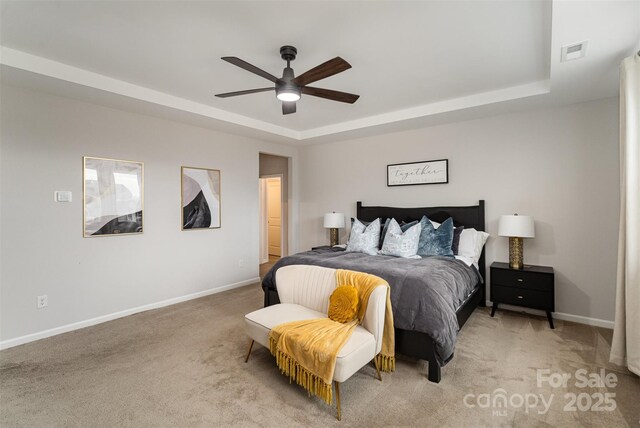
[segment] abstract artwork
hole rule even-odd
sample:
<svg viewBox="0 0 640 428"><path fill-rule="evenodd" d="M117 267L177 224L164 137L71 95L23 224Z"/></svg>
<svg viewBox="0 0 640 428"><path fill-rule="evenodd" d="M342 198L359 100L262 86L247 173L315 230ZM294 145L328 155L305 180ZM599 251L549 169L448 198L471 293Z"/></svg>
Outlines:
<svg viewBox="0 0 640 428"><path fill-rule="evenodd" d="M213 169L186 167L182 167L182 230L203 229L221 228L220 201L220 171Z"/></svg>
<svg viewBox="0 0 640 428"><path fill-rule="evenodd" d="M84 237L109 236L125 234L137 234L143 232L143 173L144 167L142 162L138 162L92 157L83 157L83 199L84 210L83 215L84 225L83 229Z"/></svg>

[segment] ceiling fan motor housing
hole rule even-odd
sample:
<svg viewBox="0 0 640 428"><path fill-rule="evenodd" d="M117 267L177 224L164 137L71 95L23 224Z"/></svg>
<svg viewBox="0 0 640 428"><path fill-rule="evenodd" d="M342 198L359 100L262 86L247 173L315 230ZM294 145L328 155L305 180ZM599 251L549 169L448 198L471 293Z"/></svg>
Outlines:
<svg viewBox="0 0 640 428"><path fill-rule="evenodd" d="M287 67L284 68L282 78L277 80L275 89L277 98L283 101L295 101L299 99L301 94L300 87L292 82L295 76L293 70L290 66L290 61L294 60L298 50L294 47L289 45L280 47L280 53L283 60L287 61Z"/></svg>
<svg viewBox="0 0 640 428"><path fill-rule="evenodd" d="M292 68L288 67L285 67L283 71L283 75L281 79L282 80L286 82L289 82L293 80L295 76L294 77L294 72Z"/></svg>

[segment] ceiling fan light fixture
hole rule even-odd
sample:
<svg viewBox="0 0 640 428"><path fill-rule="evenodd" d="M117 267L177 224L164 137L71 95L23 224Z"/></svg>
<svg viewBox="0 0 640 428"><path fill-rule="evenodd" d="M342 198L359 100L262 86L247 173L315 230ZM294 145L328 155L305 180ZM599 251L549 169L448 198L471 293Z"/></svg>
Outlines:
<svg viewBox="0 0 640 428"><path fill-rule="evenodd" d="M300 95L294 92L282 92L278 94L277 93L277 97L280 101L291 102L297 101L300 99Z"/></svg>
<svg viewBox="0 0 640 428"><path fill-rule="evenodd" d="M300 89L296 85L292 84L285 84L280 87L276 89L276 94L277 98L281 101L288 102L294 102L300 100Z"/></svg>

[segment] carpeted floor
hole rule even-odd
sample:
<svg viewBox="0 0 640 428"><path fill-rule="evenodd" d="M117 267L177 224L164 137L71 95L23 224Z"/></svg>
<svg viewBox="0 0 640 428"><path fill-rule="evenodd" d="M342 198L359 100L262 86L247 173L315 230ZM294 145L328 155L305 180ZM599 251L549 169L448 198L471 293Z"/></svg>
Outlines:
<svg viewBox="0 0 640 428"><path fill-rule="evenodd" d="M442 383L432 384L426 378L426 363L400 357L396 371L377 382L373 365L364 368L341 386L343 422L336 421L334 409L311 397L279 373L268 351L258 346L246 365L244 359L248 342L243 333L243 314L262 306L262 293L258 284L139 314L0 352L0 427L65 427L258 426L366 426L472 426L565 427L578 426L637 427L640 420L640 384L638 378L621 368L607 364L611 331L557 320L556 330L549 330L546 319L500 310L493 319L484 308L476 311L460 333L455 358L443 369ZM603 369L617 378L616 387L579 387L575 374L580 368L591 374ZM547 369L552 381L564 373L572 375L565 386L537 385L535 369ZM506 407L501 407L500 393L507 397ZM551 404L546 413L540 397ZM578 394L573 407L571 397ZM604 393L615 393L605 399Z"/></svg>

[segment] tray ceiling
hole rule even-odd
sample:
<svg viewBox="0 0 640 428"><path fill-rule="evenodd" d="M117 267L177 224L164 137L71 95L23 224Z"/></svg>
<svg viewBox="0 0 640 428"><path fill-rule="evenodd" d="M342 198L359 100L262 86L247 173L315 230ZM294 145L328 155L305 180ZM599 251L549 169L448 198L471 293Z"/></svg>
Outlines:
<svg viewBox="0 0 640 428"><path fill-rule="evenodd" d="M597 37L598 30L586 28L567 35L567 40L556 40L556 33L580 27L575 15L562 17L563 8L600 17L600 24L609 22L596 1L572 6L543 1L397 2L188 2L184 1L162 2L132 1L96 2L51 1L41 2L3 1L1 33L3 65L185 112L284 137L291 140L302 140L540 95L553 91L552 73L556 60L555 44ZM279 47L290 43L298 48L298 58L291 64L297 75L335 56L343 56L354 68L313 84L361 95L353 106L302 95L296 114L284 116L274 93L267 92L226 99L214 98L215 93L270 86L268 81L220 60L221 56L237 56L273 74L281 75L284 64L279 55ZM631 27L630 11L640 10L635 2L608 2L609 20L617 22L616 28L607 28L608 43L621 42L615 54L621 56L638 41L638 29ZM598 44L592 41L589 47L597 52ZM598 95L616 95L603 90ZM574 21L571 25L557 20Z"/></svg>

